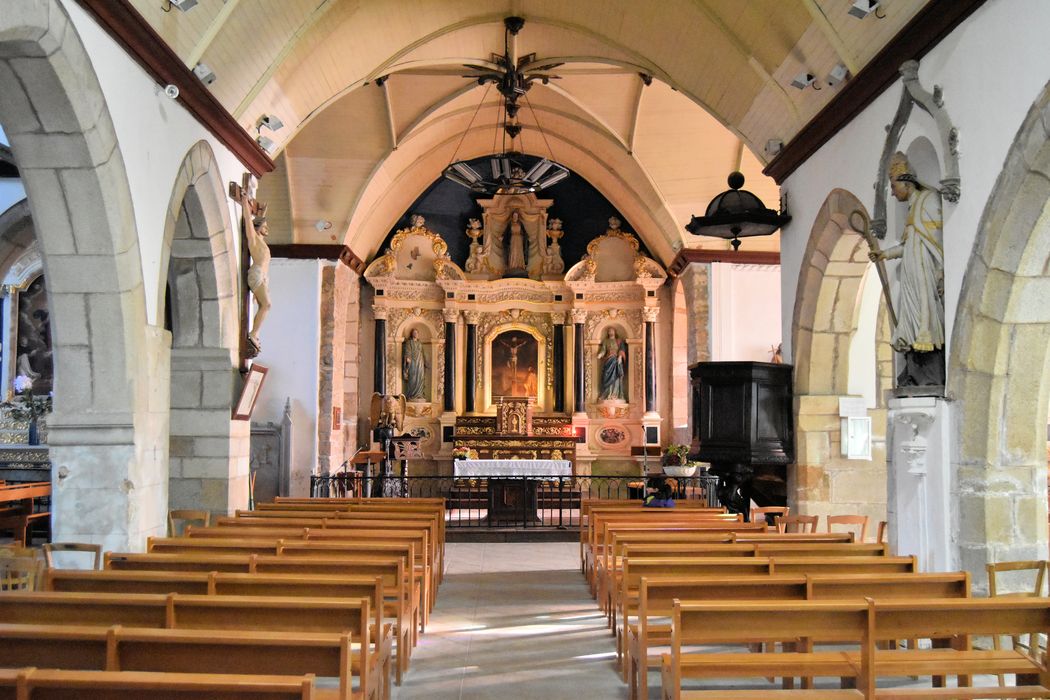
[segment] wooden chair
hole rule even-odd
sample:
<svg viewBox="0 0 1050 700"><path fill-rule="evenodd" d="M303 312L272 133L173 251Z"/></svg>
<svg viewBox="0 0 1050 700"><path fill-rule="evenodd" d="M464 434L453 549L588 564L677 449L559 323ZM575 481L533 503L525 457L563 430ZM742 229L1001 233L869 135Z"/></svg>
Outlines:
<svg viewBox="0 0 1050 700"><path fill-rule="evenodd" d="M770 507L753 507L750 512L750 520L753 522L765 521L768 527L770 523L769 516L780 517L785 517L790 515L790 507L785 507L772 506Z"/></svg>
<svg viewBox="0 0 1050 700"><path fill-rule="evenodd" d="M1048 566L1048 562L1044 560L1022 561L990 563L986 565L989 587L989 597L1041 597ZM1007 592L1000 592L996 574L1009 572L1033 572L1034 576L1031 583L1031 589ZM1039 650L1039 637L1038 632L1034 631L1028 634L1027 640L1023 640L1021 635L1011 636L1012 648L1017 649L1022 649L1035 656ZM1002 641L1000 635L996 635L992 638L994 650L999 651L1002 647ZM1004 675L998 675L999 686L1005 685L1005 679Z"/></svg>
<svg viewBox="0 0 1050 700"><path fill-rule="evenodd" d="M832 515L827 517L827 532L833 532L833 525L859 526L859 534L854 541L858 542L863 542L866 536L866 532L869 520L868 516L860 515Z"/></svg>
<svg viewBox="0 0 1050 700"><path fill-rule="evenodd" d="M87 553L93 555L93 563L91 567L92 570L101 570L102 550L101 545L84 543L45 543L43 547L45 564L48 569L56 568L53 559L53 553Z"/></svg>
<svg viewBox="0 0 1050 700"><path fill-rule="evenodd" d="M42 568L38 559L27 557L1 557L0 562L0 592L15 591L36 591L37 581Z"/></svg>
<svg viewBox="0 0 1050 700"><path fill-rule="evenodd" d="M886 539L888 530L888 521L881 521L878 523L876 541L878 543L886 543Z"/></svg>
<svg viewBox="0 0 1050 700"><path fill-rule="evenodd" d="M782 534L790 532L795 533L816 533L819 519L819 515L798 515L794 516L786 515L775 517L775 523L777 532Z"/></svg>
<svg viewBox="0 0 1050 700"><path fill-rule="evenodd" d="M210 526L210 512L203 510L173 510L169 511L168 524L169 536L178 536L182 531L177 529L177 525L181 523L183 527L190 522L200 522L205 527Z"/></svg>

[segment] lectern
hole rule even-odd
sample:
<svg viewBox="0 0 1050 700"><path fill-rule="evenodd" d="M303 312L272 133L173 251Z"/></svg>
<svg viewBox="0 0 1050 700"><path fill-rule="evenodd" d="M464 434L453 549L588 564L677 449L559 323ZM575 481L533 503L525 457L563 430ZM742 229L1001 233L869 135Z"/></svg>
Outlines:
<svg viewBox="0 0 1050 700"><path fill-rule="evenodd" d="M719 478L717 493L720 502L731 511L749 517L754 475L757 467L774 467L773 474L783 475L794 457L792 366L757 362L703 362L690 366L692 405L692 439L690 459L711 462L709 473Z"/></svg>

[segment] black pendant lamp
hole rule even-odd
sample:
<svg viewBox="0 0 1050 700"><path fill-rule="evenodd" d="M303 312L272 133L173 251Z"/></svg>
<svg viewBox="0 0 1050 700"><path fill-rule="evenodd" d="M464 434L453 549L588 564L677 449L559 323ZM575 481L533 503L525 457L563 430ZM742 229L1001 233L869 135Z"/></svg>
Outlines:
<svg viewBox="0 0 1050 700"><path fill-rule="evenodd" d="M708 206L704 216L693 216L690 222L685 228L690 234L716 237L731 241L734 251L740 247L740 238L770 235L792 219L789 214L768 209L757 196L746 190L742 190L745 180L743 174L735 171L728 176L728 184L730 189L716 196Z"/></svg>

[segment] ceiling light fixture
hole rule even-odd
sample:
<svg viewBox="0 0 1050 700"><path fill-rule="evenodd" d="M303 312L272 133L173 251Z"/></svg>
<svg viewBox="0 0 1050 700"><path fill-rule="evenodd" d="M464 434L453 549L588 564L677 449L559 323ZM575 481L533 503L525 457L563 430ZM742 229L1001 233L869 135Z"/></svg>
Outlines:
<svg viewBox="0 0 1050 700"><path fill-rule="evenodd" d="M327 220L322 219L315 222L314 227L318 232L322 232L328 230L332 228L332 222Z"/></svg>
<svg viewBox="0 0 1050 700"><path fill-rule="evenodd" d="M740 172L733 172L727 177L730 189L716 196L708 206L703 217L692 216L690 223L684 228L691 234L715 237L730 240L734 250L739 250L740 238L756 236L770 235L791 220L791 216L785 211L777 212L766 207L757 196L750 192L741 189L746 179Z"/></svg>
<svg viewBox="0 0 1050 700"><path fill-rule="evenodd" d="M167 8L162 8L163 11L170 12L171 7L175 7L181 11L186 12L198 5L199 0L168 0L167 4Z"/></svg>
<svg viewBox="0 0 1050 700"><path fill-rule="evenodd" d="M262 115L258 120L256 125L258 130L264 127L272 131L277 131L284 127L284 123L280 118L273 114L266 115Z"/></svg>
<svg viewBox="0 0 1050 700"><path fill-rule="evenodd" d="M791 86L797 89L802 90L812 85L816 91L821 89L815 82L815 78L814 74L805 71L799 74L791 81Z"/></svg>
<svg viewBox="0 0 1050 700"><path fill-rule="evenodd" d="M544 72L561 64L555 63L526 68L536 63L534 54L518 58L516 37L524 25L525 19L518 17L504 18L505 31L505 51L502 56L492 55L498 70L487 66L466 65L477 73L462 76L476 79L479 85L493 84L503 99L501 115L497 120L496 141L502 132L502 148L488 157L488 168L480 172L466 160L456 160L456 155L488 95L486 90L452 156L451 161L442 174L445 178L470 190L478 195L510 194L539 191L567 178L571 174L568 169L555 161L550 146L527 96L534 82L539 81L545 84L558 77ZM521 152L520 137L525 127L517 118L521 107L518 101L523 97L550 157L527 156Z"/></svg>
<svg viewBox="0 0 1050 700"><path fill-rule="evenodd" d="M839 63L834 66L827 77L827 83L829 87L833 87L844 81L850 77L850 73L844 64Z"/></svg>
<svg viewBox="0 0 1050 700"><path fill-rule="evenodd" d="M880 0L855 0L848 11L849 15L862 20L872 13L879 19L885 19L885 14L879 14L880 4Z"/></svg>
<svg viewBox="0 0 1050 700"><path fill-rule="evenodd" d="M272 155L276 149L277 145L275 141L265 136L260 135L255 139L262 149L271 155Z"/></svg>
<svg viewBox="0 0 1050 700"><path fill-rule="evenodd" d="M204 63L200 61L193 69L193 73L197 76L199 80L206 85L209 85L215 82L216 76L212 69Z"/></svg>

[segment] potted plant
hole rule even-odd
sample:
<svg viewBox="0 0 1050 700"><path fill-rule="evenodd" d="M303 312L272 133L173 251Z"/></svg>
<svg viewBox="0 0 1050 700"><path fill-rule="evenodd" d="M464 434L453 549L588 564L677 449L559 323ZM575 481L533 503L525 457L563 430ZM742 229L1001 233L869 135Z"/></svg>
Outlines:
<svg viewBox="0 0 1050 700"><path fill-rule="evenodd" d="M668 475L678 477L685 477L690 476L696 471L696 465L687 465L689 447L683 444L671 443L665 449L662 458L663 472Z"/></svg>
<svg viewBox="0 0 1050 700"><path fill-rule="evenodd" d="M461 446L453 449L452 454L452 458L455 460L467 460L470 456L470 450L466 447Z"/></svg>

